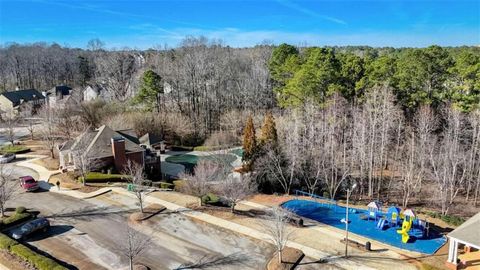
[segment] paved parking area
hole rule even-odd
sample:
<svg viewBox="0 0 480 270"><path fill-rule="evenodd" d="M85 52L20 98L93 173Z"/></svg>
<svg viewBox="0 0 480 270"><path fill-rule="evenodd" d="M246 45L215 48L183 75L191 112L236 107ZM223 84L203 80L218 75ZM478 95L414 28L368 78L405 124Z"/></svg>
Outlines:
<svg viewBox="0 0 480 270"><path fill-rule="evenodd" d="M44 235L39 234L25 242L65 262L73 269L121 269L127 267L127 260L119 255L118 247L124 244L124 238L122 234L127 226L127 216L137 208L135 200L111 192L89 200L80 200L60 194L49 192L40 192L28 193L22 192L8 204L15 207L21 205L38 210L52 222L52 230ZM235 234L229 231L224 231L214 226L197 222L180 214L166 212L140 225L130 225L136 230L153 240L153 244L138 260L155 269L181 269L187 267L205 267L202 269L262 269L268 257L273 251L273 247L265 243Z"/></svg>

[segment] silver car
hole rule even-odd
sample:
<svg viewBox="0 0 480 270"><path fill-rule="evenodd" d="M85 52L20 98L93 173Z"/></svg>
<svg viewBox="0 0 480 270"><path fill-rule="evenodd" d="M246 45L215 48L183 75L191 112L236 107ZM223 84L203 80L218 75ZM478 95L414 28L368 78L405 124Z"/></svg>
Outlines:
<svg viewBox="0 0 480 270"><path fill-rule="evenodd" d="M7 154L0 155L0 164L4 164L9 162L15 159L16 158L15 154L11 153L7 153Z"/></svg>

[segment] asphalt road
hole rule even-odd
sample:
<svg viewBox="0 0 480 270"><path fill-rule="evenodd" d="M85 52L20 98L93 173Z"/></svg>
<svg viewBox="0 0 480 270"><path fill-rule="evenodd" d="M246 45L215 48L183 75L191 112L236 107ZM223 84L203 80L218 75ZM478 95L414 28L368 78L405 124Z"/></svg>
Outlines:
<svg viewBox="0 0 480 270"><path fill-rule="evenodd" d="M42 216L47 216L52 224L52 229L46 234L39 234L26 242L37 248L64 262L73 269L122 269L127 267L127 260L121 253L119 247L124 246L126 239L125 234L128 216L136 208L135 203L131 198L113 194L109 194L87 200L81 200L60 194L44 191L30 193L20 192L7 206L14 207L20 205L40 211ZM131 226L144 236L152 239L152 243L138 261L147 265L154 269L263 269L268 256L274 251L271 246L248 238L223 231L211 225L198 223L178 213L163 213L144 224ZM32 174L30 170L20 168L15 170L15 175Z"/></svg>

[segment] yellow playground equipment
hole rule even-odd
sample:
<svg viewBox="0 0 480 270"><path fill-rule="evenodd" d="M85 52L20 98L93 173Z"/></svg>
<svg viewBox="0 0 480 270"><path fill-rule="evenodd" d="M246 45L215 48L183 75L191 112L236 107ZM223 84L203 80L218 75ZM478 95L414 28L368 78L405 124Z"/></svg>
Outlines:
<svg viewBox="0 0 480 270"><path fill-rule="evenodd" d="M407 243L409 239L409 235L408 233L412 226L413 218L409 218L411 219L404 219L403 223L402 224L402 229L397 230L397 233L402 235L402 241L403 243Z"/></svg>

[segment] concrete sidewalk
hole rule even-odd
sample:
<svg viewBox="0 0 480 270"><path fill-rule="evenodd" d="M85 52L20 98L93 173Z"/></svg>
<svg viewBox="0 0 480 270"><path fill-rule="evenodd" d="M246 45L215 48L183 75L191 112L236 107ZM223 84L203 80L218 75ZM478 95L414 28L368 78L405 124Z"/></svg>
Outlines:
<svg viewBox="0 0 480 270"><path fill-rule="evenodd" d="M33 161L39 160L45 158L49 156L41 155L20 154L15 157L21 158L25 158L28 160L20 162L19 162L14 165L18 166L22 166L33 170L37 172L39 176L39 181L44 181L48 183L48 181L52 175L56 175L62 172L58 170L51 171L40 165L33 163Z"/></svg>

